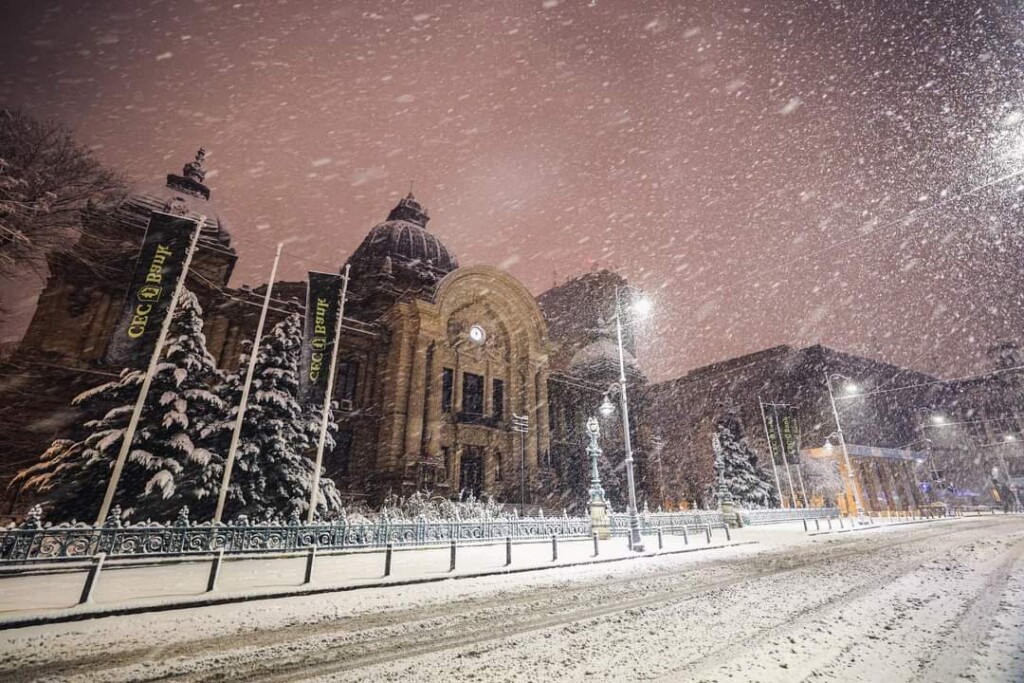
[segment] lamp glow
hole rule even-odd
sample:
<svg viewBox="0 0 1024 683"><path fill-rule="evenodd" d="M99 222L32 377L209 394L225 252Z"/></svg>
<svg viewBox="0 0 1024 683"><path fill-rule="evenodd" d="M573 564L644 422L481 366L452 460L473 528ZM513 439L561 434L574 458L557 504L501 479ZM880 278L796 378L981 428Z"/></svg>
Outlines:
<svg viewBox="0 0 1024 683"><path fill-rule="evenodd" d="M653 302L648 297L643 296L634 301L632 307L634 312L640 316L645 316L651 313L653 306Z"/></svg>

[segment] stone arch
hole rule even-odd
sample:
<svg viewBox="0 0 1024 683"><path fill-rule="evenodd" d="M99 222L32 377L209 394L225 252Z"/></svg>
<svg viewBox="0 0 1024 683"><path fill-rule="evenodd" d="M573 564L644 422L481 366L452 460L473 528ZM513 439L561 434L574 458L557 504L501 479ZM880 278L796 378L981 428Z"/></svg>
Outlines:
<svg viewBox="0 0 1024 683"><path fill-rule="evenodd" d="M432 301L438 308L441 320L446 323L451 317L467 307L482 305L494 312L511 340L521 340L527 348L537 351L545 349L547 342L547 328L543 315L535 299L519 281L499 269L488 266L472 266L458 269L444 277L438 285Z"/></svg>

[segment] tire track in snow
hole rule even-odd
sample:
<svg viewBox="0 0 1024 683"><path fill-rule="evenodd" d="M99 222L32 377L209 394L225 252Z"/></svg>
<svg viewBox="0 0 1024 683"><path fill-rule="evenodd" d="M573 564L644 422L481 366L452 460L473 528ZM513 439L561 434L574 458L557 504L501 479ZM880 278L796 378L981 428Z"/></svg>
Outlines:
<svg viewBox="0 0 1024 683"><path fill-rule="evenodd" d="M324 643L319 643L314 651L284 651L280 659L269 657L264 651L254 662L235 661L224 664L218 671L185 672L179 677L186 680L215 681L222 680L280 682L300 681L341 672L388 664L445 651L503 640L576 622L596 619L621 612L687 601L717 590L722 590L768 577L777 577L807 570L865 554L862 546L839 551L819 548L804 548L802 553L779 558L773 567L746 572L738 576L637 597L635 579L628 598L592 607L559 612L559 605L544 605L545 615L526 619L516 624L515 615L499 614L496 619L472 624L470 628L460 625L429 633L399 634L393 638L370 642L370 652L352 652L346 644L345 650L337 650ZM969 533L974 528L958 527L954 529L938 530L921 537L910 537L897 545L903 546L931 545L938 538ZM903 564L894 574L912 572L921 562L919 557ZM850 545L874 545L877 541L864 537L852 541ZM591 584L575 590L590 595L595 589ZM937 556L948 551L944 549L928 556ZM692 573L694 569L688 568L678 574ZM156 680L177 680L174 676ZM666 680L680 680L674 676ZM592 602L598 596L589 596Z"/></svg>

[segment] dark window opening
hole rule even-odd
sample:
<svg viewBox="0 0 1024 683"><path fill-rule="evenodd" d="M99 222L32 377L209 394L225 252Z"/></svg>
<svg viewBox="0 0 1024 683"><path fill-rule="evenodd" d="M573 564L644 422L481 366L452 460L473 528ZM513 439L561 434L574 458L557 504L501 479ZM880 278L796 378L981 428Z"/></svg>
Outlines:
<svg viewBox="0 0 1024 683"><path fill-rule="evenodd" d="M444 368L442 379L442 411L448 413L452 412L453 406L453 370L449 368Z"/></svg>
<svg viewBox="0 0 1024 683"><path fill-rule="evenodd" d="M338 365L337 381L338 385L336 396L340 400L348 401L354 403L356 395L357 383L358 365L355 361L341 360Z"/></svg>
<svg viewBox="0 0 1024 683"><path fill-rule="evenodd" d="M468 373L464 373L463 378L463 413L470 415L483 415L484 409L484 376Z"/></svg>
<svg viewBox="0 0 1024 683"><path fill-rule="evenodd" d="M492 411L493 417L497 420L503 419L504 413L504 381L500 379L494 379L492 382Z"/></svg>
<svg viewBox="0 0 1024 683"><path fill-rule="evenodd" d="M333 478L340 477L344 477L349 474L350 464L354 434L352 430L344 429L338 432L335 439L335 447L333 451L333 458L329 469L328 476Z"/></svg>

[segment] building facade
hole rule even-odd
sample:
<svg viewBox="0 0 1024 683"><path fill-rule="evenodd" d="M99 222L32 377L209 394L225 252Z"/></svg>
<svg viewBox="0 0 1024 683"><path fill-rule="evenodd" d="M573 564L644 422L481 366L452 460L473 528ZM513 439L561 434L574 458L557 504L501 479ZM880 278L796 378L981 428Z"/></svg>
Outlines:
<svg viewBox="0 0 1024 683"><path fill-rule="evenodd" d="M585 449L581 428L617 374L608 374L618 349L607 340L614 290L622 278L606 271L565 283L538 299L510 274L489 266L459 267L458 260L428 228L428 212L411 194L398 202L383 222L373 227L347 261L351 276L334 386L336 445L324 458L325 471L346 498L376 503L389 494L404 495L423 489L442 496L483 495L524 506L581 509L585 500ZM50 260L50 276L26 336L4 367L0 398L10 407L3 418L19 429L5 429L4 459L0 476L5 482L38 457L77 417L69 402L77 393L115 377L121 368L106 366L103 355L119 316L133 265L152 210L206 218L187 284L202 303L207 347L223 370L237 368L244 344L252 340L265 288L229 288L228 281L237 258L227 229L210 197L201 152L179 174L169 174L164 185L138 192L109 207L90 207L83 219L83 236L75 250L95 256L91 263L62 254ZM275 282L269 323L291 312L304 313L305 282ZM621 455L621 430L608 429L609 453ZM513 431L513 416L526 417L526 432ZM630 380L643 382L637 364L630 360ZM7 500L8 510L22 508L27 501Z"/></svg>

